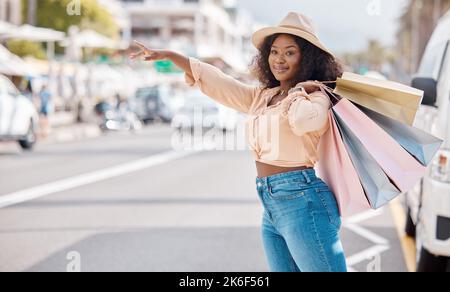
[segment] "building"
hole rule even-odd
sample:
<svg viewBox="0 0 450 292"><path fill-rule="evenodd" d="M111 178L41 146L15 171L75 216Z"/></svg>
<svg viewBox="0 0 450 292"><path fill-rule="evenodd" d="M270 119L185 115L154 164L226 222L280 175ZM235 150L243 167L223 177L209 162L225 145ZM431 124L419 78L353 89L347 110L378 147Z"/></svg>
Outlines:
<svg viewBox="0 0 450 292"><path fill-rule="evenodd" d="M21 1L17 0L0 0L0 21L7 22L17 25L19 25L22 23L21 10Z"/></svg>
<svg viewBox="0 0 450 292"><path fill-rule="evenodd" d="M249 14L236 8L232 1L216 0L122 0L131 18L132 32L132 37L155 48L167 48L181 51L185 53L205 60L209 60L213 63L234 69L237 72L244 72L254 52L251 42L251 36L253 29L253 21Z"/></svg>
<svg viewBox="0 0 450 292"><path fill-rule="evenodd" d="M132 40L131 37L131 23L130 16L127 11L123 6L122 2L118 0L97 0L99 4L111 14L119 28L120 38L121 42L120 47L124 48L128 48Z"/></svg>

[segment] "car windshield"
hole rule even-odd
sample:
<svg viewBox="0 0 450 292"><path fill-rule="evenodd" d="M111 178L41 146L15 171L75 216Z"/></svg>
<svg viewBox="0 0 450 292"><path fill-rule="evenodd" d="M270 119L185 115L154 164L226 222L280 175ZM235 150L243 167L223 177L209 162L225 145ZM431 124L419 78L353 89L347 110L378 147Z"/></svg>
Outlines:
<svg viewBox="0 0 450 292"><path fill-rule="evenodd" d="M450 13L448 13L439 23L430 40L422 60L419 70L419 76L430 77L437 79L438 77L440 68L443 61L443 57L447 44L450 39Z"/></svg>
<svg viewBox="0 0 450 292"><path fill-rule="evenodd" d="M136 98L141 99L139 98L156 97L154 98L158 97L158 89L156 88L142 88L144 89L139 89L136 93Z"/></svg>

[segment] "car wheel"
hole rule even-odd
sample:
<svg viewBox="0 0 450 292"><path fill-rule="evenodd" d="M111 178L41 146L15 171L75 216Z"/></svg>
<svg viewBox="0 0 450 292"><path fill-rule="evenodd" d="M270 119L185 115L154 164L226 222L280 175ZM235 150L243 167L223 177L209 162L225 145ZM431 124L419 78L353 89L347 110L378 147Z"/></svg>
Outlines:
<svg viewBox="0 0 450 292"><path fill-rule="evenodd" d="M416 238L416 227L412 218L411 211L409 208L408 209L405 227L405 232L407 236L414 238Z"/></svg>
<svg viewBox="0 0 450 292"><path fill-rule="evenodd" d="M27 150L32 150L36 142L36 134L33 125L31 122L27 133L23 140L19 140L19 143L22 149Z"/></svg>
<svg viewBox="0 0 450 292"><path fill-rule="evenodd" d="M448 270L448 266L449 258L447 257L437 256L431 253L424 248L422 248L418 265L418 269L417 272L445 272Z"/></svg>

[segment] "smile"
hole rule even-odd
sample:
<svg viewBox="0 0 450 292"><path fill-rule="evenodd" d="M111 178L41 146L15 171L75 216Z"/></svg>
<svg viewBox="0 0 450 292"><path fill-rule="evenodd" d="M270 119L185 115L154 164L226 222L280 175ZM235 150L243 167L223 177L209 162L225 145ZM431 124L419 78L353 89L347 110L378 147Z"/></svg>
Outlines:
<svg viewBox="0 0 450 292"><path fill-rule="evenodd" d="M279 74L282 74L287 72L289 70L287 69L278 69L274 68L274 71Z"/></svg>

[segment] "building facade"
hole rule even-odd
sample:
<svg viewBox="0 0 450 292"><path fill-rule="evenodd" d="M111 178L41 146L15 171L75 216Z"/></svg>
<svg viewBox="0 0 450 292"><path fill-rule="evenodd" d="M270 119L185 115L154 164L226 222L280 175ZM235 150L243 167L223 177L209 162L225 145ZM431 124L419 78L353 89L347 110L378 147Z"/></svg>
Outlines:
<svg viewBox="0 0 450 292"><path fill-rule="evenodd" d="M181 51L191 56L213 61L221 61L238 72L244 72L254 51L251 45L251 36L254 26L253 20L247 13L236 8L232 1L214 0L122 0L131 18L132 37L155 48L167 48Z"/></svg>
<svg viewBox="0 0 450 292"><path fill-rule="evenodd" d="M124 7L123 3L118 0L97 0L99 4L111 14L119 28L120 38L121 42L120 47L124 48L128 48L132 40L131 35L131 21L130 16L128 12Z"/></svg>
<svg viewBox="0 0 450 292"><path fill-rule="evenodd" d="M7 22L17 25L19 25L22 23L21 10L21 1L17 0L0 0L0 21Z"/></svg>

